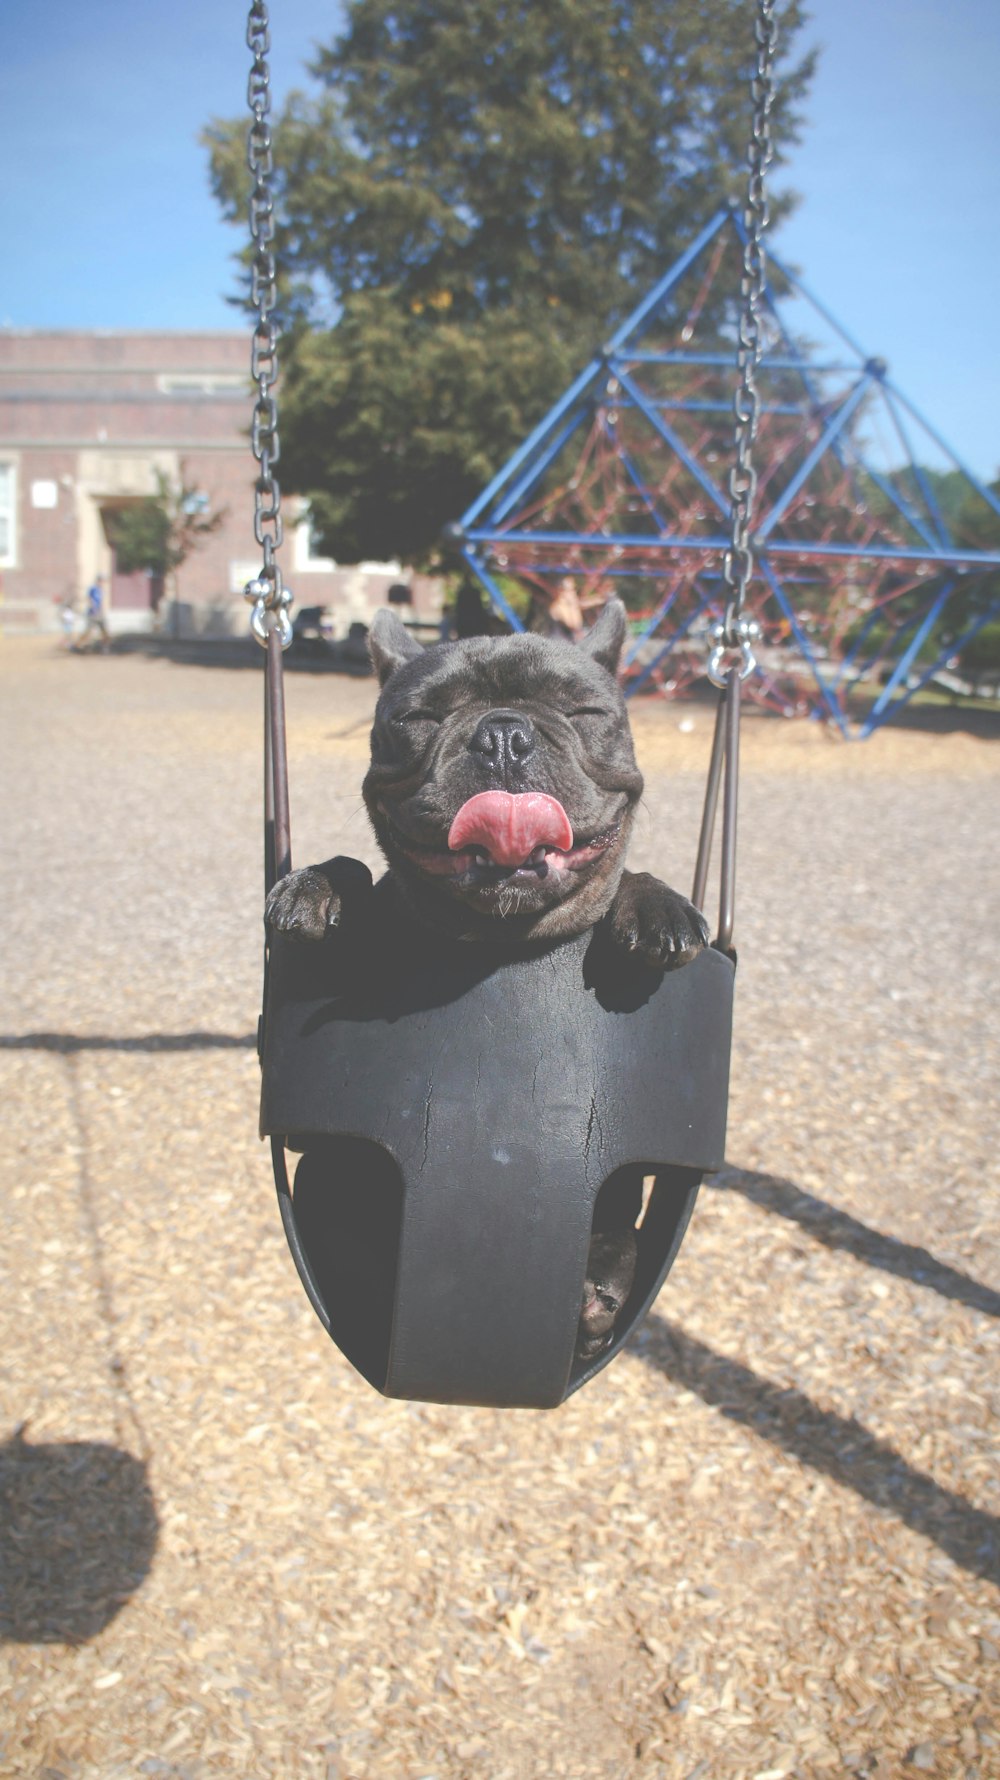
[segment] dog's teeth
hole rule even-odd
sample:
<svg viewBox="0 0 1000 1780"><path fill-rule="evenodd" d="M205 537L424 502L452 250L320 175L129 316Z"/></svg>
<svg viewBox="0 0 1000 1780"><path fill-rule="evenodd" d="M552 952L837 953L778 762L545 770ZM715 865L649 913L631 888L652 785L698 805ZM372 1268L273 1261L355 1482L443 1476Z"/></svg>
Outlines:
<svg viewBox="0 0 1000 1780"><path fill-rule="evenodd" d="M533 866L544 863L546 849L543 844L539 844L531 853L526 863Z"/></svg>

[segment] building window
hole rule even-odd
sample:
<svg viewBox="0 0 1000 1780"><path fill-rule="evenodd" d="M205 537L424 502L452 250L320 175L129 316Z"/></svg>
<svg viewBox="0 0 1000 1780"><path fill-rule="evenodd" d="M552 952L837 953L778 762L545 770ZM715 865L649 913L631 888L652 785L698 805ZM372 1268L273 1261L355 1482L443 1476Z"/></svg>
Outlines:
<svg viewBox="0 0 1000 1780"><path fill-rule="evenodd" d="M248 377L241 373L211 373L190 372L186 373L159 373L157 380L158 387L161 393L173 395L208 396L243 394L249 386Z"/></svg>
<svg viewBox="0 0 1000 1780"><path fill-rule="evenodd" d="M0 567L14 567L16 559L16 466L11 462L0 461Z"/></svg>

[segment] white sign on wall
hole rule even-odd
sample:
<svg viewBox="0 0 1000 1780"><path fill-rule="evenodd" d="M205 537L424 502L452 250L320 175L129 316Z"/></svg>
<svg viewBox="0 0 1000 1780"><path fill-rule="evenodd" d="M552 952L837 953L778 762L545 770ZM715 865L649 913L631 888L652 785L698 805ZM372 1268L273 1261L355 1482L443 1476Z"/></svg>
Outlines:
<svg viewBox="0 0 1000 1780"><path fill-rule="evenodd" d="M241 594L247 582L259 575L261 564L260 559L250 559L244 560L230 559L229 566L229 590L231 594Z"/></svg>
<svg viewBox="0 0 1000 1780"><path fill-rule="evenodd" d="M57 507L58 493L58 486L55 480L33 480L30 489L31 506L35 509L53 509Z"/></svg>

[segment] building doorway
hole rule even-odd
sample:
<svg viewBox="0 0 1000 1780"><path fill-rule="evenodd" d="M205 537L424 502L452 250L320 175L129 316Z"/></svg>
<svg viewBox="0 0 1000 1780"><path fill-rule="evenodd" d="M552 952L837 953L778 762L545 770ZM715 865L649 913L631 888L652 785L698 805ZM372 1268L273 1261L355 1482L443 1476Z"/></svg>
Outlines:
<svg viewBox="0 0 1000 1780"><path fill-rule="evenodd" d="M146 567L125 571L120 565L115 540L114 518L124 509L144 505L147 497L116 497L101 503L100 514L104 536L111 553L111 566L109 580L109 607L112 611L156 614L163 595L163 576Z"/></svg>

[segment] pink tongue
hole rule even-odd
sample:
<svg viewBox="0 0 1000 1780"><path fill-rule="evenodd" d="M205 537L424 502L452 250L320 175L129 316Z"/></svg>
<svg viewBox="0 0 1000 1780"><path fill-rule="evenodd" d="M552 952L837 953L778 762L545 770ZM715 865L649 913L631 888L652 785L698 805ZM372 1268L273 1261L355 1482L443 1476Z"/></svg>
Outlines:
<svg viewBox="0 0 1000 1780"><path fill-rule="evenodd" d="M452 824L448 839L448 847L454 851L466 846L479 846L487 850L495 863L506 866L521 865L540 844L568 851L573 841L573 830L563 806L551 796L538 792L511 794L499 791L487 791L472 797L459 810Z"/></svg>

